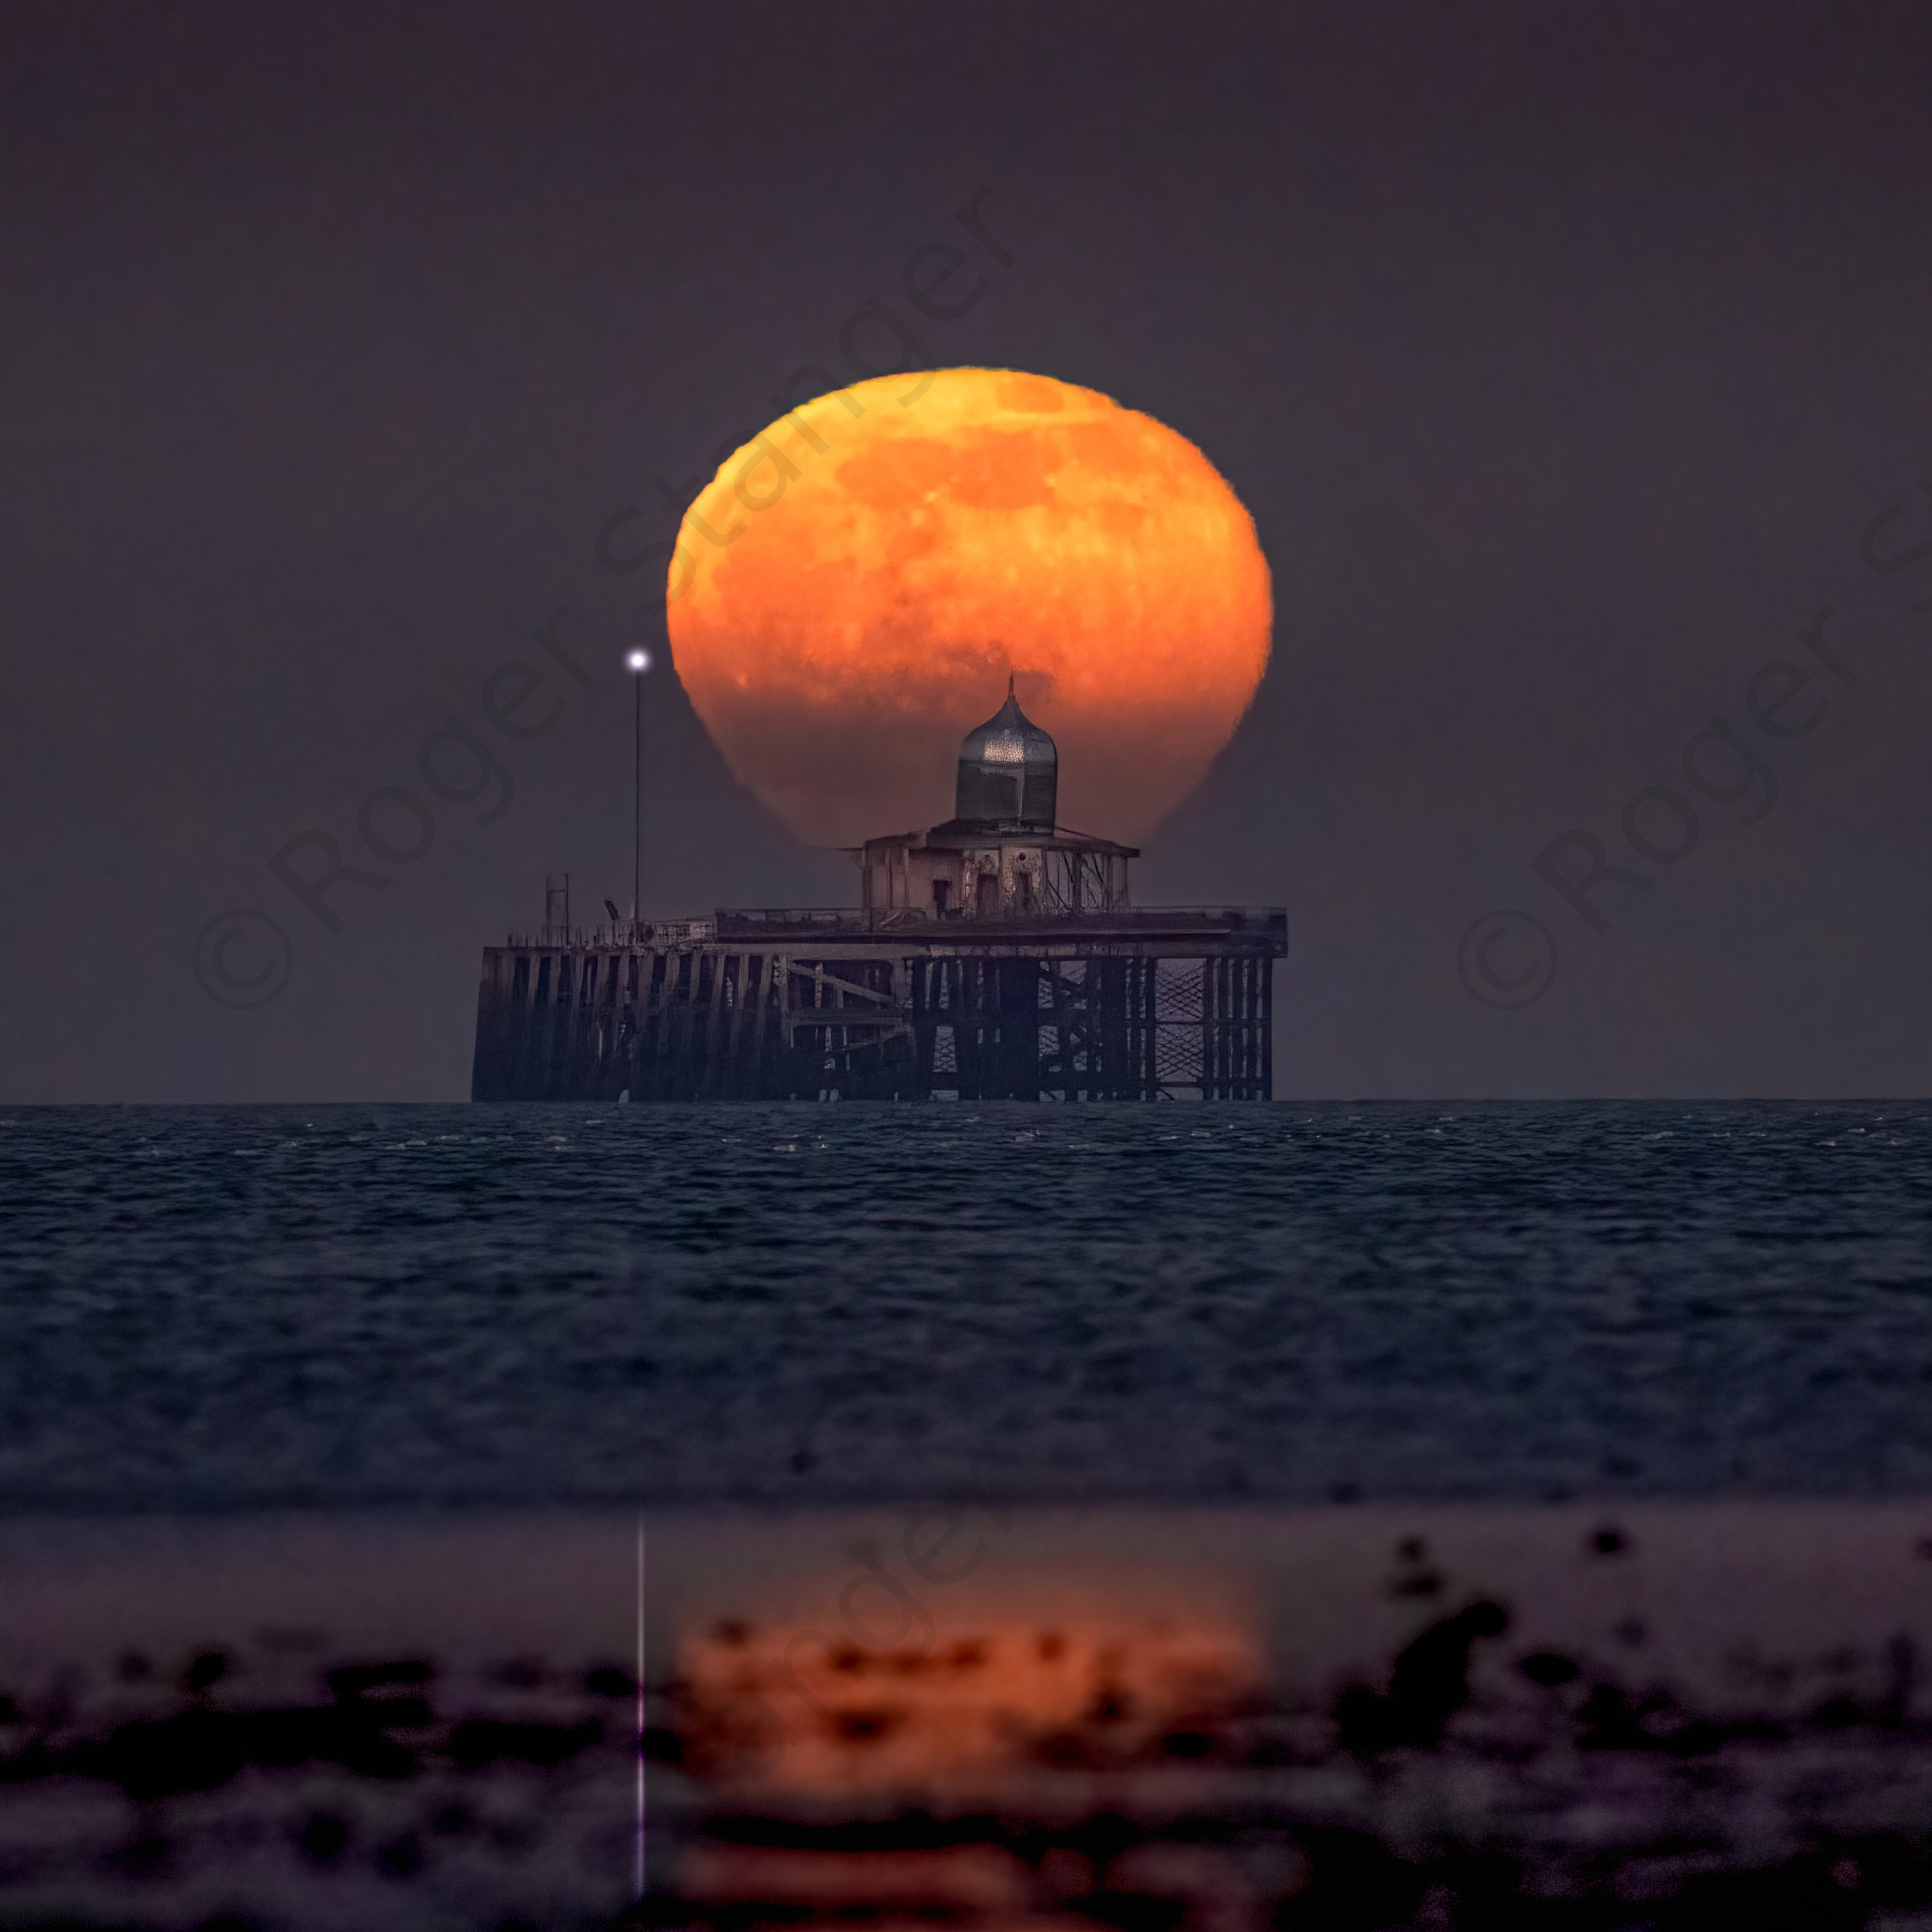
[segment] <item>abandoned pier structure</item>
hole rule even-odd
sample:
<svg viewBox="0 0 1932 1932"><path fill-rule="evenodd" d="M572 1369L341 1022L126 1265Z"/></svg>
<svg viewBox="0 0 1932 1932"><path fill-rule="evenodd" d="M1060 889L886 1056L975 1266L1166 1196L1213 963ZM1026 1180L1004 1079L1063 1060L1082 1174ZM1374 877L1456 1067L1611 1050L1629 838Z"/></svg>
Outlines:
<svg viewBox="0 0 1932 1932"><path fill-rule="evenodd" d="M472 1088L477 1100L743 1100L824 1098L1078 1100L1270 1098L1273 964L1287 952L1286 914L1279 908L1134 908L1128 883L1134 849L1057 828L1055 748L1009 693L1006 705L962 746L954 819L928 831L874 838L860 848L861 904L850 910L721 910L712 919L572 927L568 917L484 952Z"/></svg>

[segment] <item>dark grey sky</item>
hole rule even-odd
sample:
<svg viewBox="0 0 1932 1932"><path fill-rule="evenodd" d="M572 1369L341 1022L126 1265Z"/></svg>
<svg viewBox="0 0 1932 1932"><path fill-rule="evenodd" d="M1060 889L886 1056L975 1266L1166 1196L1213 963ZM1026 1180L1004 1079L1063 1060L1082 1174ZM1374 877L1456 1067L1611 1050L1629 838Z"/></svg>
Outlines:
<svg viewBox="0 0 1932 1932"><path fill-rule="evenodd" d="M1891 505L1876 555L1931 539L1932 16L1918 6L910 7L89 9L15 5L1 19L0 615L7 654L0 1099L448 1098L466 1092L478 948L538 919L544 870L569 868L582 911L628 893L630 692L620 652L664 640L658 584L598 567L595 533L627 503L668 537L655 493L759 428L790 370L838 361L839 329L974 193L1010 256L970 315L926 327L932 361L1031 368L1102 390L1195 440L1252 508L1276 584L1275 659L1254 710L1212 778L1148 847L1143 898L1286 902L1294 948L1277 980L1277 1090L1312 1095L1916 1094L1931 1090L1929 717L1932 555L1885 576L1860 562L1861 532ZM839 862L799 851L728 779L668 674L649 686L646 907L664 913L846 897ZM430 848L381 889L338 884L332 933L274 876L272 855L313 827L365 868L358 808L379 788L412 787L422 741L453 716L501 753L516 796L435 805ZM228 908L259 909L286 931L294 971L271 1004L226 1011L196 985L196 938ZM1540 921L1556 949L1548 992L1514 1011L1471 997L1465 932L1498 908ZM490 736L482 688L506 660L542 663L564 710L539 739ZM1532 862L1572 830L1654 883L1594 886L1598 932ZM1672 865L1632 851L1625 802L1660 785L1699 814L1696 845ZM1776 803L1714 740L1687 779L1685 742L1718 717L1768 762ZM1660 852L1688 833L1654 793L1633 823ZM1532 965L1519 925L1484 957L1502 980ZM563 607L562 642L592 678L580 686L535 635ZM1828 663L1798 632L1827 604Z"/></svg>

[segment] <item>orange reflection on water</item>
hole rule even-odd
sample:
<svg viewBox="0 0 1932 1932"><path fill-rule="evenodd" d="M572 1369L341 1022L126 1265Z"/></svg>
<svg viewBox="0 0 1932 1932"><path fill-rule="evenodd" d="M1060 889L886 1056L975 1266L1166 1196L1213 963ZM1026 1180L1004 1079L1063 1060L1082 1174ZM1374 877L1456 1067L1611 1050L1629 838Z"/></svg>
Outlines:
<svg viewBox="0 0 1932 1932"><path fill-rule="evenodd" d="M979 1621L946 1637L928 1629L911 1643L872 1646L819 1628L722 1622L688 1636L681 1647L677 1724L688 1767L701 1778L826 1796L890 1790L947 1798L992 1790L1026 1772L1099 1770L1197 1758L1211 1748L1215 1729L1262 1684L1258 1646L1234 1624L1168 1618L1137 1623L1102 1609L1045 1618Z"/></svg>
<svg viewBox="0 0 1932 1932"><path fill-rule="evenodd" d="M778 1901L810 1912L836 1913L891 1910L902 1912L1012 1918L1028 1912L1034 1889L1029 1870L1010 1851L984 1844L910 1851L850 1852L701 1842L685 1849L679 1865L679 1890L685 1898L714 1905L752 1905Z"/></svg>

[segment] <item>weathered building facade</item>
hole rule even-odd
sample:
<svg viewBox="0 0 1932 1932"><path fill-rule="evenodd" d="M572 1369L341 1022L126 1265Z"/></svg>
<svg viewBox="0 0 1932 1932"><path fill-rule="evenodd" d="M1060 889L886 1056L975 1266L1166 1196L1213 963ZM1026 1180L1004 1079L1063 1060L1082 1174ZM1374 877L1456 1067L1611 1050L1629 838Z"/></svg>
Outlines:
<svg viewBox="0 0 1932 1932"><path fill-rule="evenodd" d="M722 910L707 921L621 921L586 931L562 922L484 952L472 1088L478 1100L880 1099L1262 1100L1270 1097L1273 963L1286 953L1286 914L1281 908L1135 908L1128 874L1136 850L1056 826L1057 759L1052 740L1023 716L1010 690L1006 706L962 746L954 819L929 830L874 839L858 850L861 904L852 910Z"/></svg>

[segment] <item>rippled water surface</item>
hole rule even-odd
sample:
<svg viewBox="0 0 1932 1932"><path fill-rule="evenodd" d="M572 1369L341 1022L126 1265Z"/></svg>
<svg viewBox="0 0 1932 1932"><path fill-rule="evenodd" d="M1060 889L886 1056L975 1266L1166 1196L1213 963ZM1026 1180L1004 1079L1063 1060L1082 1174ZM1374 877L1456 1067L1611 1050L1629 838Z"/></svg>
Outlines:
<svg viewBox="0 0 1932 1932"><path fill-rule="evenodd" d="M740 1498L803 1502L959 1493L1043 1501L1922 1492L1932 1485L1932 1107L1768 1104L1078 1108L435 1107L15 1109L0 1116L0 1506L19 1510L218 1508L268 1503Z"/></svg>

